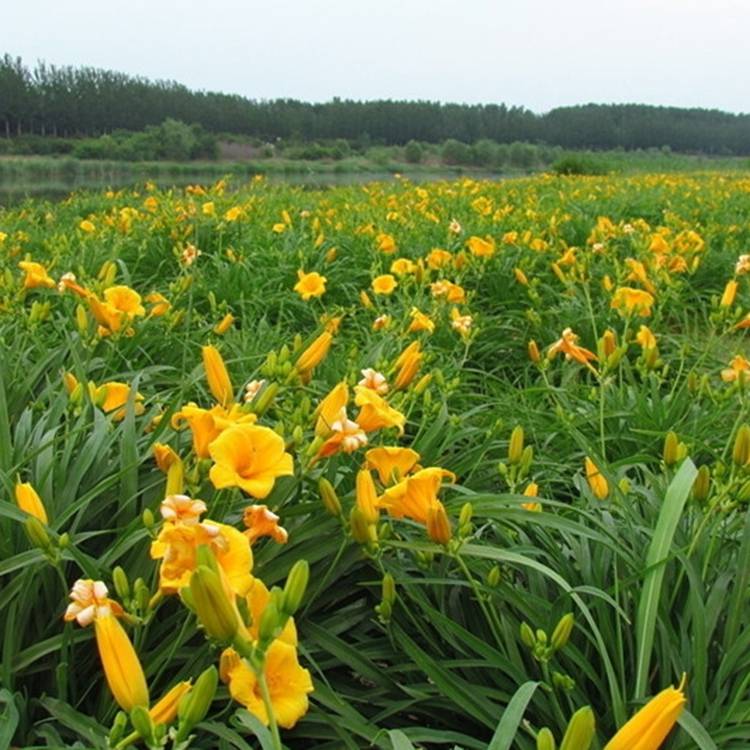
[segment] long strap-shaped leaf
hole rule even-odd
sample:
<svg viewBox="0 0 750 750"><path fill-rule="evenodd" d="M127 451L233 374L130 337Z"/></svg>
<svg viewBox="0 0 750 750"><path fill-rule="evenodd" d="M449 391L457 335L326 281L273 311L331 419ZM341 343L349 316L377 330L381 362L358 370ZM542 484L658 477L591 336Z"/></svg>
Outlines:
<svg viewBox="0 0 750 750"><path fill-rule="evenodd" d="M512 744L528 704L539 683L532 681L528 681L520 686L509 703L488 746L488 750L510 750Z"/></svg>
<svg viewBox="0 0 750 750"><path fill-rule="evenodd" d="M667 489L664 501L646 558L646 572L637 614L636 632L638 647L638 656L634 698L638 700L645 697L647 688L649 668L653 646L656 621L664 576L674 536L698 470L688 457L684 462Z"/></svg>

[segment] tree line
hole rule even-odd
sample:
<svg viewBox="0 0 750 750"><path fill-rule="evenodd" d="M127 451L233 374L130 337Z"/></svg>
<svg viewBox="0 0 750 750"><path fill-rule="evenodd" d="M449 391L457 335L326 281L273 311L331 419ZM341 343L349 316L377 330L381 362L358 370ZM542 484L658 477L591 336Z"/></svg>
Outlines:
<svg viewBox="0 0 750 750"><path fill-rule="evenodd" d="M105 135L117 130L140 131L172 119L196 125L211 133L241 134L269 141L277 139L308 141L342 139L388 145L403 145L410 141L437 143L451 140L469 144L485 139L500 143L524 141L557 145L570 149L640 149L668 147L676 151L732 155L750 155L750 115L709 110L629 104L592 104L557 108L541 115L522 107L493 104L474 105L420 101L358 101L335 99L325 103L310 103L291 99L255 100L224 93L191 90L175 81L155 81L118 72L88 67L56 66L40 62L32 68L7 53L0 60L0 134L8 138L26 134L72 137Z"/></svg>

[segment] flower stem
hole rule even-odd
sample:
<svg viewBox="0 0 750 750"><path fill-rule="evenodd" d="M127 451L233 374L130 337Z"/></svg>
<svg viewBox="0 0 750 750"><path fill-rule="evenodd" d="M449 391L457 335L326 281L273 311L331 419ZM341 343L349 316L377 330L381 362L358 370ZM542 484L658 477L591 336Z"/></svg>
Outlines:
<svg viewBox="0 0 750 750"><path fill-rule="evenodd" d="M264 671L260 670L256 675L265 707L269 722L270 729L275 750L283 750L278 727L276 720L272 703Z"/></svg>

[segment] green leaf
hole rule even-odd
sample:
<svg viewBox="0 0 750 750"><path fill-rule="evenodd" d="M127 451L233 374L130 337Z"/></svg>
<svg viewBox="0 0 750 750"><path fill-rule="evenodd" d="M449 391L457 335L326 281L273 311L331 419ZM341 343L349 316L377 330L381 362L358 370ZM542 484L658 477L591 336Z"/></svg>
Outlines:
<svg viewBox="0 0 750 750"><path fill-rule="evenodd" d="M393 746L393 750L415 750L415 747L406 735L401 730L395 729L388 732L389 739L391 740Z"/></svg>
<svg viewBox="0 0 750 750"><path fill-rule="evenodd" d="M539 683L538 682L528 681L519 687L505 710L487 750L510 750L525 711Z"/></svg>
<svg viewBox="0 0 750 750"><path fill-rule="evenodd" d="M697 469L691 460L687 457L667 489L664 501L646 557L646 572L638 608L636 624L636 637L638 648L634 696L636 700L644 698L646 694L656 622L664 577L674 536L697 473Z"/></svg>
<svg viewBox="0 0 750 750"><path fill-rule="evenodd" d="M697 744L700 750L717 750L717 746L711 738L701 723L688 711L684 710L678 720L678 723L690 736Z"/></svg>

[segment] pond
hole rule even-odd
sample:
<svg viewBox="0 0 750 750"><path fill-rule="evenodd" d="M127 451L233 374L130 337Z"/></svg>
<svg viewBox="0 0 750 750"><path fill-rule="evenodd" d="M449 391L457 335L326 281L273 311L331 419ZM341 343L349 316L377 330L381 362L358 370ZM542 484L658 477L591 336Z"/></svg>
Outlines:
<svg viewBox="0 0 750 750"><path fill-rule="evenodd" d="M16 205L30 198L46 200L63 200L72 192L82 190L101 190L143 187L145 179L113 174L96 178L90 176L36 180L27 178L0 180L0 207ZM273 173L264 175L269 183L292 184L311 189L398 180L396 173L384 172L323 173ZM419 182L456 179L462 177L497 180L508 178L502 175L492 175L485 172L435 170L431 171L426 170L405 175L411 182ZM192 184L210 185L220 178L199 173L155 176L151 181L162 188L183 187ZM235 185L242 185L252 178L235 176L231 178Z"/></svg>

